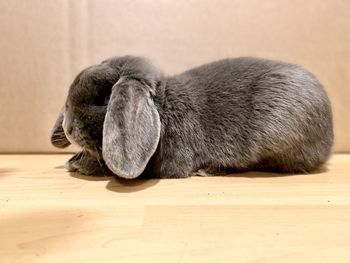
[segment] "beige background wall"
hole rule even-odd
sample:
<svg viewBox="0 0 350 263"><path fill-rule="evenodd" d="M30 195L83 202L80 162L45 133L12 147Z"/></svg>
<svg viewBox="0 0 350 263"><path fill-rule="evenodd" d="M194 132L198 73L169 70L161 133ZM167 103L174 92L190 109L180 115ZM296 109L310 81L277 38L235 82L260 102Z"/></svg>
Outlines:
<svg viewBox="0 0 350 263"><path fill-rule="evenodd" d="M99 0L93 1L17 0L13 1L0 0L0 152L31 152L54 151L49 142L49 134L59 108L63 104L68 87L77 72L83 68L113 55L135 54L150 57L166 74L178 73L190 67L221 58L252 55L289 61L303 65L316 74L326 87L333 105L336 139L335 151L350 151L350 48L350 0L268 0L264 1L256 0L149 0L125 1Z"/></svg>

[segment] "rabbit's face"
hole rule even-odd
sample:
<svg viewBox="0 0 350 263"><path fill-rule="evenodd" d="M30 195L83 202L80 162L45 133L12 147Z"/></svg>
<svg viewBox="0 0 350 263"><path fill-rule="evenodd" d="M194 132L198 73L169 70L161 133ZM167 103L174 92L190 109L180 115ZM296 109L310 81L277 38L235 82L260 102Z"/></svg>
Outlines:
<svg viewBox="0 0 350 263"><path fill-rule="evenodd" d="M103 125L112 88L117 80L116 74L113 74L113 71L105 65L100 64L86 69L79 74L73 82L70 88L65 105L63 123L64 132L69 141L76 144L92 153L100 153L102 149L102 135Z"/></svg>
<svg viewBox="0 0 350 263"><path fill-rule="evenodd" d="M153 99L156 95L157 88L161 83L162 74L149 61L138 57L125 56L112 58L82 71L73 82L69 91L65 106L56 122L52 133L51 140L56 147L63 148L68 146L69 142L77 144L85 150L98 157L102 156L109 169L120 176L126 178L134 178L141 174L150 159L156 150L160 137L161 124L158 110Z"/></svg>

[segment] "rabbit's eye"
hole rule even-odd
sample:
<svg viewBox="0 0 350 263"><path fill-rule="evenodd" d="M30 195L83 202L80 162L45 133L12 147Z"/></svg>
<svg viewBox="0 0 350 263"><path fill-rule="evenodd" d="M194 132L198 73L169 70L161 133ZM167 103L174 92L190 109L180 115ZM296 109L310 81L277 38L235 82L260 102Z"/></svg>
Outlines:
<svg viewBox="0 0 350 263"><path fill-rule="evenodd" d="M99 94L99 95L95 97L95 105L100 106L106 106L108 104L110 96L111 95L106 93L103 93Z"/></svg>

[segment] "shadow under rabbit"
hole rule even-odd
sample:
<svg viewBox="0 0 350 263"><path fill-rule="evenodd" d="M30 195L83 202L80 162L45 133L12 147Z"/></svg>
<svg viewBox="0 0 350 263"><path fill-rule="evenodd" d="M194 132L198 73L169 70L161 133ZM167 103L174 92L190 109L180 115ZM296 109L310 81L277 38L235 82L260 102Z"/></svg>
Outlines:
<svg viewBox="0 0 350 263"><path fill-rule="evenodd" d="M281 173L268 171L258 170L254 170L238 171L233 169L229 169L225 171L221 171L218 173L214 175L210 175L208 176L213 176L234 177L255 178L272 178L285 177L306 176L310 174L321 174L326 173L329 169L325 165L313 171L302 173ZM199 175L197 176L201 176L203 175Z"/></svg>
<svg viewBox="0 0 350 263"><path fill-rule="evenodd" d="M102 176L94 175L96 176L86 175L82 174L78 172L69 172L69 176L70 176L77 179L89 181L108 181L107 186L106 184L106 189L111 191L121 193L125 193L136 192L144 190L157 184L160 180L161 179L139 178L130 180L126 179L123 179L116 176L110 175L106 176Z"/></svg>
<svg viewBox="0 0 350 263"><path fill-rule="evenodd" d="M105 176L97 176L85 175L78 172L69 172L70 176L81 180L94 181L108 181L106 189L113 192L122 193L129 193L141 191L154 186L164 179L158 179L152 178L148 173L146 176L142 176L136 179L126 179L120 178L116 176L111 175ZM312 172L308 173L300 173L296 174L288 173L277 173L261 171L254 171L250 170L244 171L239 171L231 169L219 171L218 173L212 174L207 173L200 171L193 173L192 176L203 177L214 177L251 178L251 179L258 178L272 178L298 176L306 176L309 174L321 174L327 172L328 170L326 166L324 166ZM169 179L172 180L181 180L179 179Z"/></svg>
<svg viewBox="0 0 350 263"><path fill-rule="evenodd" d="M79 172L68 172L71 177L82 180L91 181L106 181L110 180L115 176L110 175L106 176L102 175L94 175L96 176L89 175L85 175Z"/></svg>
<svg viewBox="0 0 350 263"><path fill-rule="evenodd" d="M128 193L141 191L154 186L159 183L161 179L131 179L133 180L124 179L116 177L112 177L107 184L106 187L107 190L120 193Z"/></svg>

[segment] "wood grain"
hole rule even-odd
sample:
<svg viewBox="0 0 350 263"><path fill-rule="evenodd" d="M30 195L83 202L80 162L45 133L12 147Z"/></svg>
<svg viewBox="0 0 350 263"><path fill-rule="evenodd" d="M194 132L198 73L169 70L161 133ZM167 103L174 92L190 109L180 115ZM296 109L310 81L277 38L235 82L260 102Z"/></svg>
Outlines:
<svg viewBox="0 0 350 263"><path fill-rule="evenodd" d="M317 173L305 175L281 176L274 174L252 172L223 177L194 177L189 179L171 180L123 181L112 178L92 178L66 172L62 165L71 155L0 155L0 262L173 262L350 262L350 155L334 155L326 169Z"/></svg>

